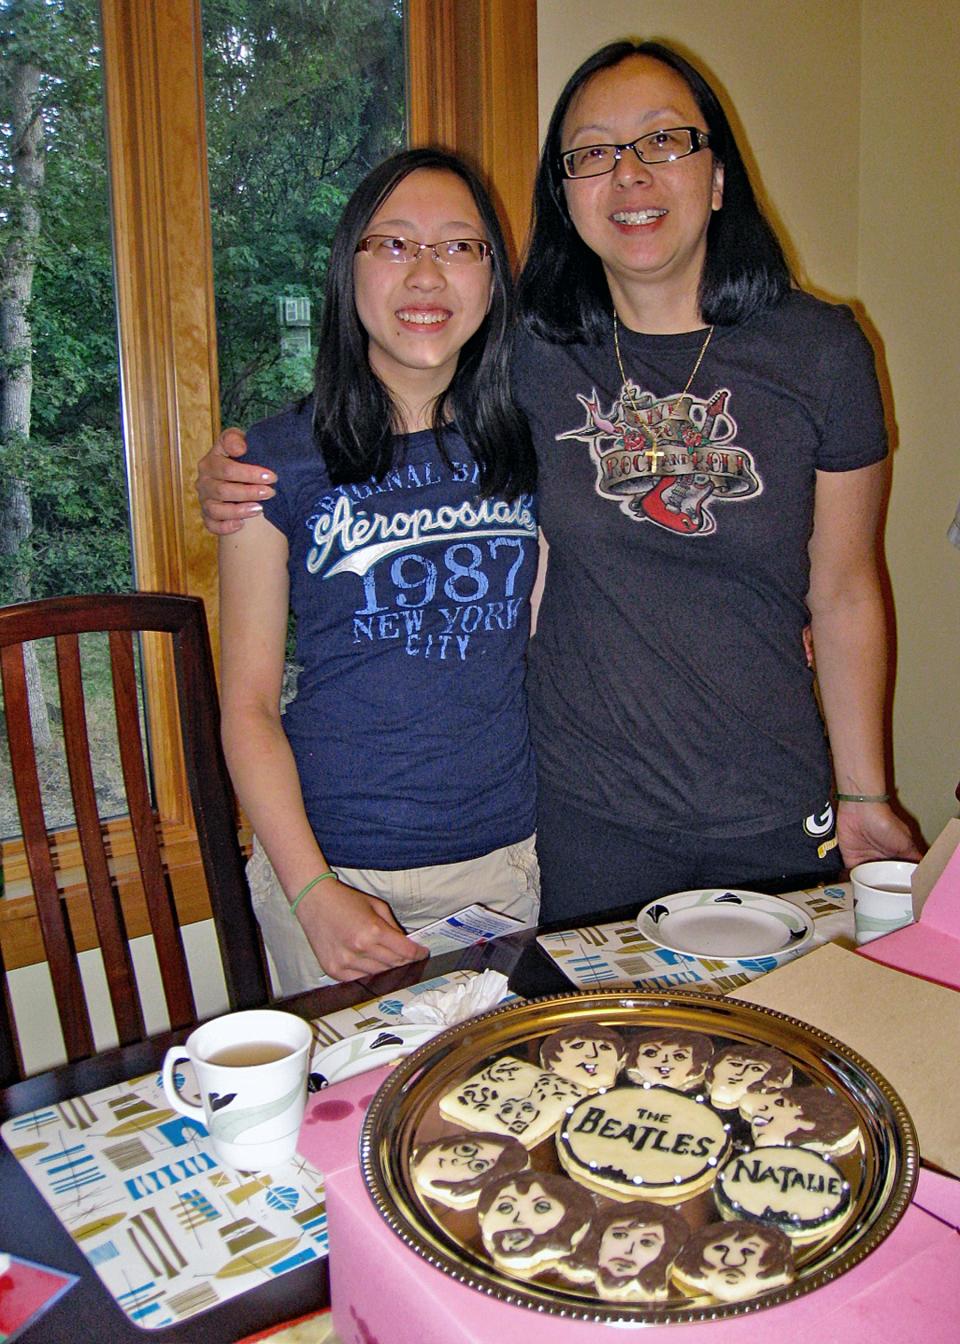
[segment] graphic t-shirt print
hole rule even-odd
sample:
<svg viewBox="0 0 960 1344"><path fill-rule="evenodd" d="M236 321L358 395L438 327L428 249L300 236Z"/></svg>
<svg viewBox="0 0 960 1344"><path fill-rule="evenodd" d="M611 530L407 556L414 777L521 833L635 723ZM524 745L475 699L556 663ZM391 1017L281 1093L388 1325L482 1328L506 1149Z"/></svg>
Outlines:
<svg viewBox="0 0 960 1344"><path fill-rule="evenodd" d="M648 522L677 534L705 536L717 530L714 503L741 500L760 494L763 488L750 452L736 445L737 425L729 410L730 390L723 387L706 400L687 394L658 398L628 381L606 414L595 388L590 397L576 394L587 415L584 425L557 435L558 439L574 439L588 444L597 470L596 489L601 496L617 500L622 511L637 522Z"/></svg>

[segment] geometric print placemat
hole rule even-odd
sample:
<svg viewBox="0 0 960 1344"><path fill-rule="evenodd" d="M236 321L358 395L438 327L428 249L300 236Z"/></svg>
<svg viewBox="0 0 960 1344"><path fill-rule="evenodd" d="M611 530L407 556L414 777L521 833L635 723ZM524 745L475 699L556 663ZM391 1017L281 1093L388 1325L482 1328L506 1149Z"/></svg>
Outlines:
<svg viewBox="0 0 960 1344"><path fill-rule="evenodd" d="M0 1130L6 1143L86 1256L121 1309L139 1326L153 1330L185 1319L258 1284L327 1254L327 1226L323 1174L298 1156L268 1173L246 1174L218 1166L205 1127L169 1108L156 1072L8 1120ZM360 1031L396 1023L405 1005L425 991L471 979L475 971L458 971L331 1014L315 1023L315 1050ZM192 1070L184 1061L185 1095L191 1101Z"/></svg>

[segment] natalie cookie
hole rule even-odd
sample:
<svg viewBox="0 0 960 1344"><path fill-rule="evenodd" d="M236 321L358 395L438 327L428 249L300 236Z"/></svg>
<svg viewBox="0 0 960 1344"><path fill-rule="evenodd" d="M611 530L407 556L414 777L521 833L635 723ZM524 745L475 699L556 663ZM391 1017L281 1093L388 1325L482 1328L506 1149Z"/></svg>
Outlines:
<svg viewBox="0 0 960 1344"><path fill-rule="evenodd" d="M416 1146L410 1160L410 1172L416 1186L424 1195L454 1209L472 1208L476 1205L482 1188L486 1181L523 1170L529 1166L529 1156L524 1146L514 1137L491 1132L471 1132L438 1138Z"/></svg>
<svg viewBox="0 0 960 1344"><path fill-rule="evenodd" d="M439 1100L440 1113L447 1119L473 1130L489 1131L516 1137L527 1148L532 1148L555 1130L568 1106L584 1095L584 1090L574 1082L509 1055L505 1055L458 1085Z"/></svg>
<svg viewBox="0 0 960 1344"><path fill-rule="evenodd" d="M626 1085L576 1102L569 1110L555 1139L560 1162L573 1179L594 1192L620 1200L648 1199L672 1204L689 1198L711 1185L730 1145L729 1127L707 1104L667 1088L637 1088Z"/></svg>
<svg viewBox="0 0 960 1344"><path fill-rule="evenodd" d="M842 1172L817 1153L804 1148L780 1147L758 1147L731 1159L718 1174L714 1191L717 1206L724 1219L749 1221L779 1228L795 1242L810 1241L835 1228L844 1218L851 1205L851 1189Z"/></svg>
<svg viewBox="0 0 960 1344"><path fill-rule="evenodd" d="M691 1296L709 1294L722 1303L752 1299L760 1293L790 1283L796 1275L790 1239L776 1227L742 1221L724 1221L699 1228L680 1248L671 1271L671 1278L682 1291Z"/></svg>
<svg viewBox="0 0 960 1344"><path fill-rule="evenodd" d="M529 1277L541 1272L569 1255L583 1236L596 1207L590 1194L565 1177L551 1173L531 1170L490 1180L484 1184L477 1206L477 1216L483 1245L495 1263L515 1275Z"/></svg>

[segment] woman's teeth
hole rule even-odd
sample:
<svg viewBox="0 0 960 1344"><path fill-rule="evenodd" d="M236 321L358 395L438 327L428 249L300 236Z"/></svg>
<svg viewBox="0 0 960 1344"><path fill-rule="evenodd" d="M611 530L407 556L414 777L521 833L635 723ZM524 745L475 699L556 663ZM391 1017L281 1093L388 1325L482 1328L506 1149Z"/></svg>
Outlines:
<svg viewBox="0 0 960 1344"><path fill-rule="evenodd" d="M449 317L449 313L445 311L432 311L428 312L403 310L397 313L397 317L403 321L423 325L432 325L441 323Z"/></svg>
<svg viewBox="0 0 960 1344"><path fill-rule="evenodd" d="M615 222L630 225L641 225L649 223L667 214L667 210L640 210L638 211L618 211L611 216Z"/></svg>

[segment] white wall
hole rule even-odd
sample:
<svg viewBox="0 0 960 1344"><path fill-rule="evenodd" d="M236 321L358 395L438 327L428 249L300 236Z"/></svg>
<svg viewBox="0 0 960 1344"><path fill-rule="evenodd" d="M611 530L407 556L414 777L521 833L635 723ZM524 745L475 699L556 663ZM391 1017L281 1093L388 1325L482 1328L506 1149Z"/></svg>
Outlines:
<svg viewBox="0 0 960 1344"><path fill-rule="evenodd" d="M897 449L887 531L887 557L899 638L894 701L894 773L902 804L917 817L929 842L957 810L953 792L960 774L960 554L944 537L960 496L960 452L954 427L960 363L960 276L956 240L960 193L956 146L960 143L960 101L956 93L960 54L960 24L955 0L917 0L905 7L896 0L581 0L541 0L538 5L541 133L559 90L578 63L602 44L623 37L661 39L693 56L723 96L764 199L786 240L801 281L824 296L856 303L889 376L888 401Z"/></svg>

